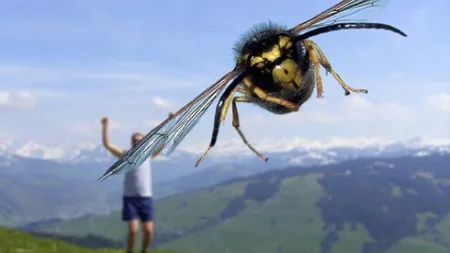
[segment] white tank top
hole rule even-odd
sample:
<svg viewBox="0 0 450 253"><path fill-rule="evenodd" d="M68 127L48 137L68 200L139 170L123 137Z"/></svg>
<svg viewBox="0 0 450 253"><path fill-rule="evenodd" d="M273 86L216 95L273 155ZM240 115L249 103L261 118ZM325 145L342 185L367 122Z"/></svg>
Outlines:
<svg viewBox="0 0 450 253"><path fill-rule="evenodd" d="M150 159L146 159L139 168L124 174L124 179L123 192L124 196L147 197L152 197L152 182L151 167L151 163Z"/></svg>

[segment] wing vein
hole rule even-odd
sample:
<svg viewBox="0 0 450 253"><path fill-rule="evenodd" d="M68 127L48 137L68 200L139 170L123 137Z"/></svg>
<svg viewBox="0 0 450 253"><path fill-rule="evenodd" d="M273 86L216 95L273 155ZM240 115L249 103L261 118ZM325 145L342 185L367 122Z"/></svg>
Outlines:
<svg viewBox="0 0 450 253"><path fill-rule="evenodd" d="M235 76L242 71L234 70L229 72L175 113L172 117L167 119L147 133L139 143L130 149L111 166L98 180L104 180L110 176L134 170L138 167L150 156L162 148L161 154L167 156L171 154L198 122L202 116L207 110L215 99L219 94Z"/></svg>

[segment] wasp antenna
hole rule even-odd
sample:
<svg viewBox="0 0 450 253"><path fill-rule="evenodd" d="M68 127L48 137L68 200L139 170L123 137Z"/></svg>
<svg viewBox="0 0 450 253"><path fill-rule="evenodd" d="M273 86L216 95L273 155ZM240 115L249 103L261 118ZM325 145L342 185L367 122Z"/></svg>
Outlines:
<svg viewBox="0 0 450 253"><path fill-rule="evenodd" d="M340 24L335 24L322 27L309 31L303 34L299 35L294 38L295 41L299 41L304 40L317 35L334 31L342 30L347 29L382 29L391 31L406 37L407 35L402 31L390 25L379 23L338 23Z"/></svg>

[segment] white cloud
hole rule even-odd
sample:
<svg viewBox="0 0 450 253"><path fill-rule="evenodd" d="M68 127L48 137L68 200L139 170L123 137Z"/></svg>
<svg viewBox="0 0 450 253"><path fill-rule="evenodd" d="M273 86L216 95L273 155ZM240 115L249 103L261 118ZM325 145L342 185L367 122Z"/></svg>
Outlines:
<svg viewBox="0 0 450 253"><path fill-rule="evenodd" d="M65 150L63 148L59 147L51 146L47 146L41 145L32 141L28 141L30 142L25 143L17 149L15 150L15 154L22 156L31 157L37 157L45 159L54 159L61 158L65 154Z"/></svg>
<svg viewBox="0 0 450 253"><path fill-rule="evenodd" d="M0 91L0 108L8 108L29 109L34 109L36 105L38 99L38 95L34 93L32 93L28 91Z"/></svg>
<svg viewBox="0 0 450 253"><path fill-rule="evenodd" d="M439 110L445 112L450 112L450 93L448 92L443 92L436 94L427 96L425 99L425 103L429 106L437 110Z"/></svg>
<svg viewBox="0 0 450 253"><path fill-rule="evenodd" d="M160 97L155 97L157 96L153 97L151 101L153 105L154 105L158 108L163 109L172 110L176 109L176 106L174 102L168 99L167 99Z"/></svg>
<svg viewBox="0 0 450 253"><path fill-rule="evenodd" d="M259 151L263 153L270 152L281 152L290 151L296 149L304 149L323 150L333 148L340 148L345 147L358 148L377 147L381 148L395 143L400 142L411 147L438 146L446 146L450 145L450 138L444 138L435 139L427 138L415 138L407 140L394 140L385 138L375 137L346 138L342 137L334 137L324 140L318 140L296 137L275 139L265 138L252 141L252 145ZM217 156L235 154L253 154L243 142L240 138L232 138L228 140L221 140L210 152ZM179 149L198 154L202 154L208 145L208 142L203 142L191 145L185 145L181 144Z"/></svg>

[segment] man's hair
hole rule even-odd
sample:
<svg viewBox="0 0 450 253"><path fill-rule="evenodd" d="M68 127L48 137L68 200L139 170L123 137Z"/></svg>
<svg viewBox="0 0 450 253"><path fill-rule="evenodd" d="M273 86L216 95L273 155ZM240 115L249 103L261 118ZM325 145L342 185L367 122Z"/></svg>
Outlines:
<svg viewBox="0 0 450 253"><path fill-rule="evenodd" d="M131 139L133 140L137 137L141 136L145 136L143 134L139 132L136 132L131 135Z"/></svg>

